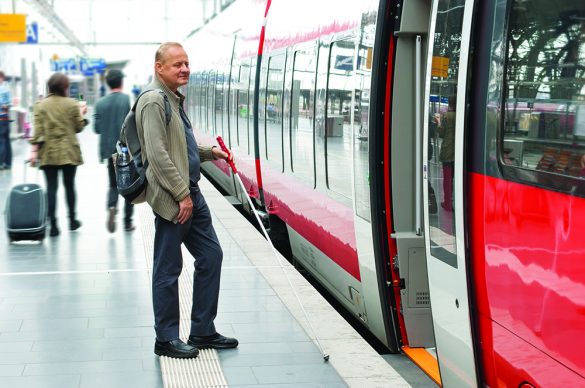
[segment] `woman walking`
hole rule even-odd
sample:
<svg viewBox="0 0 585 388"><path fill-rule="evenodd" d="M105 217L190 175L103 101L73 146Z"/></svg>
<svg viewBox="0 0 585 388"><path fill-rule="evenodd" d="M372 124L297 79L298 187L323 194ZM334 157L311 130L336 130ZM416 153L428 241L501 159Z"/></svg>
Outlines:
<svg viewBox="0 0 585 388"><path fill-rule="evenodd" d="M76 217L76 203L75 178L77 166L83 163L80 147L76 134L82 130L88 122L83 116L87 111L87 105L80 106L78 102L68 97L69 79L65 74L55 73L48 80L48 94L46 98L36 104L34 108L34 134L30 141L32 145L30 159L31 165L40 160L40 167L45 174L48 200L48 214L51 226L50 231L50 236L56 236L60 234L56 216L56 197L58 185L58 174L61 170L67 200L69 219L69 229L73 231L82 225Z"/></svg>

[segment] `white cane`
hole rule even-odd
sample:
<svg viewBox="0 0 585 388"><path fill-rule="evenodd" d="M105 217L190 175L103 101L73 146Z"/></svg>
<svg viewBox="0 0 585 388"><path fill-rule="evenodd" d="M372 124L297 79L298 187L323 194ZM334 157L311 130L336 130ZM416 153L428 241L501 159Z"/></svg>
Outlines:
<svg viewBox="0 0 585 388"><path fill-rule="evenodd" d="M263 233L270 245L276 259L287 280L289 285L295 296L309 326L312 333L325 361L329 361L329 354L325 353L323 347L322 347L306 311L288 275L272 242L262 222L242 181L231 157L231 153L226 146L221 136L217 136L217 141L223 151L228 154L228 158L227 162L232 170L237 181L238 181L243 193L244 193L249 205L252 210Z"/></svg>

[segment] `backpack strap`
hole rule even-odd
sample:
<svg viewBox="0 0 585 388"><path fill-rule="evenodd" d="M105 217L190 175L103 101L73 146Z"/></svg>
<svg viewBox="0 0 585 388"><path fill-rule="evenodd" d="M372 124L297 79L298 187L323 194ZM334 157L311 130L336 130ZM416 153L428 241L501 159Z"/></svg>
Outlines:
<svg viewBox="0 0 585 388"><path fill-rule="evenodd" d="M172 110L167 95L160 89L152 89L158 91L161 96L162 94L163 100L164 98L165 112L165 119L167 127L170 122L172 114Z"/></svg>
<svg viewBox="0 0 585 388"><path fill-rule="evenodd" d="M160 89L148 89L139 94L134 103L131 109L132 112L136 112L137 105L139 100L141 96L151 91L156 90L162 96L164 100L165 112L165 122L167 127L171 121L172 113L172 109L170 103L166 94ZM125 130L124 126L120 132L119 140L124 143L125 135Z"/></svg>
<svg viewBox="0 0 585 388"><path fill-rule="evenodd" d="M137 106L138 102L141 96L151 91L156 91L162 96L164 100L165 110L165 118L166 124L167 126L170 122L172 114L172 109L170 105L170 103L166 94L160 89L150 89L143 91L137 98L132 108L132 109L135 113Z"/></svg>

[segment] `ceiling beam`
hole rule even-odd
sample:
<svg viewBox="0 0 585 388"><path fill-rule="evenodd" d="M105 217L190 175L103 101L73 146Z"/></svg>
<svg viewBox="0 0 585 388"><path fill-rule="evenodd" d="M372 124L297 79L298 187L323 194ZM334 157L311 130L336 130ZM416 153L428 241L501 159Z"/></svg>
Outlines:
<svg viewBox="0 0 585 388"><path fill-rule="evenodd" d="M54 11L52 4L50 4L45 0L29 0L29 3L36 8L38 12L64 36L64 38L68 40L70 44L77 48L84 56L89 56L84 45Z"/></svg>

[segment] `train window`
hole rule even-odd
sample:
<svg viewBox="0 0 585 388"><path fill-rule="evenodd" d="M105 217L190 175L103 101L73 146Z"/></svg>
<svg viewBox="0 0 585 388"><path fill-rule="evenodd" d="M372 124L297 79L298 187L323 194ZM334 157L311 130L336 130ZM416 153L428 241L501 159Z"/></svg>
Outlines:
<svg viewBox="0 0 585 388"><path fill-rule="evenodd" d="M202 82L203 82L202 77L202 73L197 73L196 76L195 88L193 94L194 104L194 108L193 115L195 118L195 124L197 129L200 130L202 129L200 111L202 103L200 98L201 94Z"/></svg>
<svg viewBox="0 0 585 388"><path fill-rule="evenodd" d="M352 159L352 147L351 120L359 119L360 113L356 111L360 105L354 103L354 86L353 73L355 44L352 40L343 40L331 44L328 77L324 133L317 134L324 137L326 146L327 185L332 190L348 198L352 197L352 183L346 174L340 173L347 170L347 165Z"/></svg>
<svg viewBox="0 0 585 388"><path fill-rule="evenodd" d="M369 109L372 61L373 39L370 34L364 33L364 39L362 40L358 55L356 81L355 88L354 129L355 136L354 140L354 174L355 178L354 182L356 214L367 221L371 221L370 196L369 173L369 164L368 160L369 152Z"/></svg>
<svg viewBox="0 0 585 388"><path fill-rule="evenodd" d="M259 149L259 153L263 158L267 159L267 147L265 127L266 117L265 119L266 97L266 90L268 71L268 66L264 61L261 66L260 74L260 79L258 93L259 91L258 110L258 133Z"/></svg>
<svg viewBox="0 0 585 388"><path fill-rule="evenodd" d="M499 162L505 176L511 179L547 187L558 191L585 196L585 81L585 1L559 0L553 6L527 6L525 1L516 0L511 3L506 42L505 84L503 95L503 113L500 124Z"/></svg>
<svg viewBox="0 0 585 388"><path fill-rule="evenodd" d="M249 152L249 124L248 120L249 112L249 91L250 69L249 62L241 65L240 70L239 81L236 87L237 89L237 131L238 145L244 148L248 154Z"/></svg>
<svg viewBox="0 0 585 388"><path fill-rule="evenodd" d="M429 136L428 153L435 156L430 159L428 165L429 199L428 203L430 250L433 257L457 268L456 233L454 219L454 193L453 188L455 145L455 113L457 89L459 72L459 60L465 0L439 0L437 13L432 56L432 61L443 65L437 70L433 70L430 85L431 98L429 102L429 125L428 132Z"/></svg>
<svg viewBox="0 0 585 388"><path fill-rule="evenodd" d="M225 137L223 126L224 100L224 82L225 74L219 71L216 76L215 88L214 101L215 105L214 106L214 130L215 136L219 135Z"/></svg>
<svg viewBox="0 0 585 388"><path fill-rule="evenodd" d="M256 66L254 63L250 68L248 90L248 113L248 120L249 135L248 139L249 149L249 153L252 154L254 153L254 119L253 115L254 109L254 93L256 74Z"/></svg>
<svg viewBox="0 0 585 388"><path fill-rule="evenodd" d="M224 73L223 92L223 110L222 135L228 142L229 138L229 114L228 110L230 105L229 106L229 102L230 84L229 86L230 78L230 73L229 66L225 66L226 72Z"/></svg>
<svg viewBox="0 0 585 388"><path fill-rule="evenodd" d="M197 98L197 94L199 79L199 73L191 73L189 83L186 90L186 98L185 105L186 112L192 123L197 127L197 119L196 110Z"/></svg>
<svg viewBox="0 0 585 388"><path fill-rule="evenodd" d="M207 115L207 108L206 110L207 102L207 96L208 72L202 72L201 77L201 81L199 99L200 103L199 110L200 130L204 132L208 132Z"/></svg>
<svg viewBox="0 0 585 388"><path fill-rule="evenodd" d="M314 109L313 105L315 89L316 63L316 52L314 48L313 49L296 51L294 55L292 87L292 94L290 112L291 169L294 175L312 187L314 187L315 180L314 175L314 151L313 118Z"/></svg>
<svg viewBox="0 0 585 388"><path fill-rule="evenodd" d="M237 146L238 142L238 138L237 123L238 119L237 110L238 83L239 79L240 66L234 64L231 69L231 76L229 82L229 113L228 111L229 119L229 134L230 146L233 147Z"/></svg>
<svg viewBox="0 0 585 388"><path fill-rule="evenodd" d="M285 55L276 55L269 59L267 83L266 88L265 111L265 131L267 150L267 159L277 165L282 172L283 166L283 162L282 158L283 152L283 147L282 143L283 135L282 131L283 129L283 95L284 75Z"/></svg>
<svg viewBox="0 0 585 388"><path fill-rule="evenodd" d="M215 83L216 77L215 72L210 71L208 75L207 90L206 89L207 95L207 101L206 106L207 110L206 119L207 132L214 135L215 127L215 119L214 110L215 102L214 104Z"/></svg>

